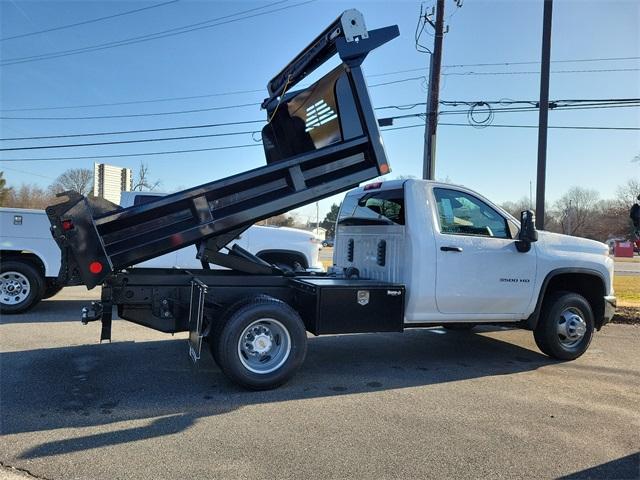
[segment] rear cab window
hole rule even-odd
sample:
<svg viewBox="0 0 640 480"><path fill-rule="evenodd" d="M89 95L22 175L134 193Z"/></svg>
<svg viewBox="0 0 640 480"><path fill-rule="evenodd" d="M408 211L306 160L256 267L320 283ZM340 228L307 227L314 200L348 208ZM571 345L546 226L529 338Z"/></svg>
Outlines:
<svg viewBox="0 0 640 480"><path fill-rule="evenodd" d="M353 225L405 225L405 210L403 189L366 191L360 192L359 195L348 195L343 202L338 218L338 224L346 226Z"/></svg>

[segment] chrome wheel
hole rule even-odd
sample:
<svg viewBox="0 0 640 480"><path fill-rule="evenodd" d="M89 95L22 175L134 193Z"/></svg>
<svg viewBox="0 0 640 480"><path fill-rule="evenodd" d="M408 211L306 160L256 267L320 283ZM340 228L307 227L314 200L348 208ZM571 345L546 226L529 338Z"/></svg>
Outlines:
<svg viewBox="0 0 640 480"><path fill-rule="evenodd" d="M587 331L587 325L584 319L583 313L577 308L572 307L563 310L559 317L557 325L557 334L561 344L566 347L570 348L574 347L582 341Z"/></svg>
<svg viewBox="0 0 640 480"><path fill-rule="evenodd" d="M29 295L31 291L30 283L26 276L21 273L14 271L7 271L0 274L0 303L7 305L16 305L23 302Z"/></svg>
<svg viewBox="0 0 640 480"><path fill-rule="evenodd" d="M265 318L254 321L244 329L238 340L238 353L240 361L247 370L259 374L268 374L281 367L289 357L291 350L291 339L288 331L283 324L274 319Z"/></svg>

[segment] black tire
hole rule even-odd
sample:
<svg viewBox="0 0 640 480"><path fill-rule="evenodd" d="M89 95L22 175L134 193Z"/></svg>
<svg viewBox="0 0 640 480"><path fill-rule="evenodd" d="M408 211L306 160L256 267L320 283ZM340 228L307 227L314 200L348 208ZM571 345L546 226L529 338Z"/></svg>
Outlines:
<svg viewBox="0 0 640 480"><path fill-rule="evenodd" d="M34 307L42 298L44 290L44 280L41 274L35 266L28 262L17 260L7 260L0 263L0 276L8 275L11 276L10 272L16 272L19 276L15 278L2 278L2 287L0 287L0 312L4 314L15 314L24 312ZM8 286L4 283L10 280L22 282L29 290L28 296L14 304L16 296L9 295ZM21 276L24 280L20 279Z"/></svg>
<svg viewBox="0 0 640 480"><path fill-rule="evenodd" d="M247 297L239 300L230 306L215 320L210 329L207 340L211 354L216 364L220 367L220 361L218 351L219 338L224 328L232 314L236 312L240 308L253 302L259 299L269 299L273 298L266 295L259 295L252 297Z"/></svg>
<svg viewBox="0 0 640 480"><path fill-rule="evenodd" d="M239 306L228 315L218 334L214 333L211 343L215 343L212 353L223 372L229 379L243 387L254 390L265 390L275 388L283 384L293 376L303 363L306 355L307 346L306 331L303 323L298 314L290 306L279 300L266 296L260 296L245 302L239 302ZM253 371L247 365L248 360L246 356L241 359L239 342L246 329L262 319L265 321L258 326L269 326L274 327L272 320L276 321L279 326L285 329L289 338L285 340L278 335L274 341L275 345L285 345L288 339L290 346L288 353L283 358L281 364L276 364L275 370L264 373Z"/></svg>
<svg viewBox="0 0 640 480"><path fill-rule="evenodd" d="M453 324L449 324L443 325L444 328L451 331L469 331L473 329L476 325L477 324L471 323L451 323Z"/></svg>
<svg viewBox="0 0 640 480"><path fill-rule="evenodd" d="M592 340L594 329L594 316L590 304L583 296L572 292L561 291L550 294L544 301L541 316L534 331L535 342L541 351L550 357L562 360L573 360L581 356L588 348ZM571 342L571 338L560 334L558 329L565 328L572 329L568 321L575 323L575 320L567 320L567 315L576 314L583 321L585 330L583 336Z"/></svg>
<svg viewBox="0 0 640 480"><path fill-rule="evenodd" d="M49 282L45 282L45 286L44 291L42 297L42 299L46 299L50 298L54 296L61 291L63 287Z"/></svg>

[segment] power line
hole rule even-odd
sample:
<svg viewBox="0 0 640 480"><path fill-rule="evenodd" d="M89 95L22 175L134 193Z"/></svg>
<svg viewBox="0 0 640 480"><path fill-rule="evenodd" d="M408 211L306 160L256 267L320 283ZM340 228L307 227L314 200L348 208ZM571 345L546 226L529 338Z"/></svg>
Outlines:
<svg viewBox="0 0 640 480"><path fill-rule="evenodd" d="M7 138L0 138L0 141L10 141L33 140L80 137L105 136L138 133L147 133L163 131L169 131L191 129L211 128L225 126L230 126L251 124L260 123L266 123L266 120L260 119L262 120L254 120L230 122L196 125L169 127L149 129L144 129L117 131L99 132L84 133L78 134L55 135Z"/></svg>
<svg viewBox="0 0 640 480"><path fill-rule="evenodd" d="M90 156L62 157L33 158L11 159L0 159L0 162L24 162L47 161L78 160L87 160L109 158L115 158L178 154L243 148L261 146L259 143L249 144L235 145L197 149L180 150L125 154ZM609 127L587 126L550 126L547 128L558 129L595 130L640 131L640 127ZM489 127L502 128L533 128L538 129L537 125L494 124L493 124L487 126ZM390 131L424 127L424 123L419 124L393 127L382 129L382 131ZM467 123L439 123L439 125L448 126L470 127L471 125Z"/></svg>
<svg viewBox="0 0 640 480"><path fill-rule="evenodd" d="M535 65L541 63L538 61L524 61L522 62L511 62L489 63L456 64L443 65L443 68L481 67L490 66L501 66L524 65ZM579 59L552 60L551 63L571 63L588 62L611 61L634 60L639 60L640 56L634 57L615 57L601 58ZM367 75L368 78L372 78L397 74L406 73L410 73L427 70L427 67L419 67L414 68Z"/></svg>
<svg viewBox="0 0 640 480"><path fill-rule="evenodd" d="M197 99L214 97L256 93L264 92L264 89L254 89L252 90L245 90L213 93L198 95L171 97L143 100L137 100L92 104L61 106L39 107L14 108L10 109L0 109L3 112L34 111L88 108L116 106L153 103ZM501 63L487 63L446 65L442 66L448 68L459 67L486 66L499 66L535 64L540 62L505 62ZM640 59L640 57L611 57L609 58L575 59L573 60L560 60L552 61L552 63L585 62L599 61L630 60ZM421 68L406 69L367 75L367 78L374 78L384 76L421 71L425 71L427 67L420 67ZM403 79L389 83L369 85L369 88L419 79L426 77L412 77L408 79Z"/></svg>
<svg viewBox="0 0 640 480"><path fill-rule="evenodd" d="M250 147L262 146L262 144L256 143L251 144L233 145L228 146L181 150L140 153L105 155L100 155L68 157L29 158L23 159L0 159L0 162L42 161L51 161L74 160L102 159L111 158L136 157L143 156L147 156L188 153L222 150L236 149Z"/></svg>
<svg viewBox="0 0 640 480"><path fill-rule="evenodd" d="M164 102L173 101L198 99L214 97L227 96L264 92L264 88L260 89L235 91L215 93L177 97L171 97L145 100L127 101L96 104L91 104L64 106L40 107L34 107L11 109L0 109L0 111L5 112L34 111L70 109L89 108L141 104Z"/></svg>
<svg viewBox="0 0 640 480"><path fill-rule="evenodd" d="M612 61L617 61L636 60L640 59L640 56L630 56L628 57L613 57L597 58L573 59L551 60L551 63L572 63L589 62ZM518 62L509 62L487 63L463 64L456 64L444 65L444 67L451 68L468 67L477 66L481 67L488 66L501 66L524 65L529 65L540 64L540 61L520 61Z"/></svg>
<svg viewBox="0 0 640 480"><path fill-rule="evenodd" d="M534 74L539 75L541 71L527 71L505 72L475 72L471 71L469 72L456 72L442 73L443 76L480 76L503 75L515 75ZM623 68L619 69L591 69L569 70L559 70L551 71L552 74L577 73L593 73L616 72L623 72L640 71L640 68Z"/></svg>
<svg viewBox="0 0 640 480"><path fill-rule="evenodd" d="M607 130L630 131L640 131L640 127L615 127L583 126L547 126L551 129L563 129L586 130ZM529 128L536 129L540 127L537 125L526 125L504 124L491 124L486 127L507 128ZM424 123L418 124L386 128L381 131L383 131L408 129L421 127L424 128ZM448 123L440 122L439 125L450 126L470 127L473 126L468 123Z"/></svg>
<svg viewBox="0 0 640 480"><path fill-rule="evenodd" d="M33 150L59 148L68 148L87 147L113 145L143 143L165 141L171 141L191 139L196 139L216 137L233 136L259 133L259 131L243 131L241 132L234 132L210 134L183 136L161 138L139 139L117 141L101 142L77 144L55 145L49 145L22 147L0 148L0 151L10 151Z"/></svg>
<svg viewBox="0 0 640 480"><path fill-rule="evenodd" d="M34 176L47 179L50 180L57 180L53 177L51 177L44 175L38 174L36 173L10 167L6 166L2 166L3 171L4 170L8 170L17 172Z"/></svg>
<svg viewBox="0 0 640 480"><path fill-rule="evenodd" d="M91 52L150 41L191 32L204 29L212 28L227 24L273 13L305 5L317 0L308 0L291 5L287 5L282 7L263 12L254 13L249 15L245 15L247 13L273 6L290 0L279 0L279 1L221 17L200 22L193 24L153 33L81 48L61 51L31 56L6 59L0 66L6 66L50 59ZM205 25L205 23L217 22L210 25ZM238 18L232 18L240 15L244 15ZM223 19L229 20L219 21Z"/></svg>
<svg viewBox="0 0 640 480"><path fill-rule="evenodd" d="M180 0L171 0L169 1L149 6L101 17L74 23L32 32L25 33L6 37L0 38L0 42L3 41L26 37L70 28L83 25L94 23L105 20L111 19L136 13L143 11L161 7L178 2Z"/></svg>
<svg viewBox="0 0 640 480"><path fill-rule="evenodd" d="M152 133L168 131L210 128L255 124L264 124L266 120L249 120L244 121L191 125L148 129L110 131L58 135L48 135L24 137L18 137L0 138L0 141L13 141L36 140L84 137L121 135L137 133ZM631 103L640 103L640 98L621 98L619 99L566 99L555 100L549 103L556 105L553 109L575 109L579 107L586 107L593 108L598 107L639 106ZM502 99L495 101L490 101L442 100L440 104L452 106L463 105L469 106L481 104L514 104L523 103L533 105L529 107L508 107L500 109L494 109L490 111L505 112L520 112L537 111L537 105L535 101ZM426 102L418 102L413 104L378 106L374 110L396 109L401 110L408 110L420 106L424 106ZM420 114L410 114L392 117L394 119L412 118L424 116ZM440 113L449 114L466 114L467 111L445 110ZM582 105L557 105L565 102L582 102ZM488 113L489 109L477 109L475 113ZM234 135L239 134L232 132L210 136L219 136ZM255 131L240 133L255 133ZM193 136L188 138L198 138L198 136Z"/></svg>
<svg viewBox="0 0 640 480"><path fill-rule="evenodd" d="M0 120L75 120L88 120L103 119L126 118L144 117L163 116L205 112L238 108L243 108L260 105L260 103L246 103L244 104L240 104L214 107L166 112L145 113L133 114L110 115L90 116L68 117L8 117L0 116Z"/></svg>

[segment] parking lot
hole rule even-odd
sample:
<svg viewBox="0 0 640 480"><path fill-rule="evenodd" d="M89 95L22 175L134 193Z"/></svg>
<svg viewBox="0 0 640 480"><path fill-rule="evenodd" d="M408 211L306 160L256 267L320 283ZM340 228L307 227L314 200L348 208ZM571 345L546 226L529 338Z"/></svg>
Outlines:
<svg viewBox="0 0 640 480"><path fill-rule="evenodd" d="M333 336L310 339L308 357L299 375L281 389L265 392L246 392L228 382L206 352L199 368L191 366L183 334L170 337L120 320L114 323L113 343L98 345L99 324L82 327L78 320L80 306L95 294L76 287L65 291L27 314L1 317L1 425L0 458L7 474L9 465L45 479L184 478L520 478L637 478L640 422L640 364L637 353L640 329L632 325L610 325L597 335L590 350L581 359L568 363L553 362L538 352L529 332L486 327L475 333L450 333L440 329L413 330L403 334Z"/></svg>

